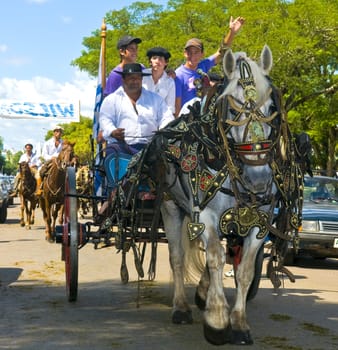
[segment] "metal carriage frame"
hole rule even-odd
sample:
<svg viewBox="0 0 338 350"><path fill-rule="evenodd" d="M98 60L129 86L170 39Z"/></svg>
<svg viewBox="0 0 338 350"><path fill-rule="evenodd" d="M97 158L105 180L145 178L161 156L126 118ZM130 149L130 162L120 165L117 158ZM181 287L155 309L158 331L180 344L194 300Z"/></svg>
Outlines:
<svg viewBox="0 0 338 350"><path fill-rule="evenodd" d="M145 277L143 266L147 245L150 244L151 249L149 266L147 274L149 280L154 280L156 276L156 269L157 247L158 243L167 243L159 209L161 197L157 197L144 200L138 197L139 191L128 191L134 195L125 195L123 188L124 177L120 169L116 169L115 178L119 177L116 188L111 186L114 176L105 174L106 186L108 190L107 195L98 196L94 194L90 196L77 193L76 186L76 171L74 167L68 167L66 171L64 205L64 220L62 225L56 227L56 242L61 244L61 258L65 263L66 287L68 302L77 301L78 289L79 250L87 244L92 243L95 249L114 246L121 255L120 275L122 283L126 284L129 280L129 274L126 262L126 255L129 251L133 251L135 267L140 279ZM81 223L78 219L78 201L81 197L92 201L93 220ZM108 204L108 209L100 222L96 221L99 202ZM109 164L104 167L106 173L109 172ZM131 186L137 186L136 182ZM97 170L97 166L92 167Z"/></svg>

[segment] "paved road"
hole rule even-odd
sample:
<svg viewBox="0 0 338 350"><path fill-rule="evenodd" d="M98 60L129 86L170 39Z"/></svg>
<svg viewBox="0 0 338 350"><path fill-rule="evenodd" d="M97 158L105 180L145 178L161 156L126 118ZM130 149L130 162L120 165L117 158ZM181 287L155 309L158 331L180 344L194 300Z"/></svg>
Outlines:
<svg viewBox="0 0 338 350"><path fill-rule="evenodd" d="M206 343L202 333L202 314L193 307L194 325L176 326L170 323L172 286L168 263L167 246L161 244L159 248L157 274L155 282L144 281L138 284L133 262L129 261L130 282L126 285L121 284L119 276L120 258L113 247L94 250L92 244L80 249L79 293L78 302L69 303L65 297L64 266L60 258L60 245L47 243L44 239L44 228L39 208L34 228L29 231L19 226L18 205L14 205L9 208L8 222L0 225L0 349L49 350L77 349L92 350L124 349L128 350L143 349L207 350L216 348ZM284 287L275 293L269 280L263 276L260 289L256 297L248 303L247 310L255 344L244 349L270 349L299 350L338 349L338 260L318 261L303 259L299 266L290 268L296 277L296 284L284 279ZM230 304L234 301L234 278L225 278L226 291ZM194 287L188 287L188 293L193 302ZM227 345L217 348L238 349L243 347Z"/></svg>

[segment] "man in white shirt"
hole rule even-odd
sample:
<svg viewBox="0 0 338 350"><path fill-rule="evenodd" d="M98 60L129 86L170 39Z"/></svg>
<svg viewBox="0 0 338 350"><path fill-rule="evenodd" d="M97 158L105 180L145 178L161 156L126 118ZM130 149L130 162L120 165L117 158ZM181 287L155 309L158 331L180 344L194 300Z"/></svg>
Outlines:
<svg viewBox="0 0 338 350"><path fill-rule="evenodd" d="M42 151L42 155L41 155L44 162L44 163L40 170L40 176L42 180L42 182L48 173L50 165L51 165L51 161L53 158L57 158L60 153L62 149L63 142L62 138L62 134L64 129L59 125L58 125L54 127L53 132L53 137L48 140L44 143ZM41 195L42 193L42 188L41 179L40 181L40 185L38 190L37 195Z"/></svg>
<svg viewBox="0 0 338 350"><path fill-rule="evenodd" d="M113 152L134 154L141 150L150 140L155 132L165 126L175 118L163 98L159 95L142 87L142 77L150 74L142 72L142 65L135 63L124 65L122 73L123 85L114 92L106 97L102 103L100 111L100 126L104 138L107 142L107 154Z"/></svg>
<svg viewBox="0 0 338 350"><path fill-rule="evenodd" d="M43 146L42 153L42 157L44 161L47 161L58 156L62 149L63 140L62 139L62 134L64 129L60 126L58 125L54 127L53 132L53 137L46 141Z"/></svg>
<svg viewBox="0 0 338 350"><path fill-rule="evenodd" d="M169 60L171 56L169 52L163 47L153 47L147 51L147 56L149 60L150 67L142 71L145 73L151 73L151 75L143 77L142 86L149 90L157 93L163 97L172 113L175 114L175 80L167 74L165 70L168 64Z"/></svg>
<svg viewBox="0 0 338 350"><path fill-rule="evenodd" d="M25 153L22 154L19 160L19 164L23 162L27 162L37 182L36 190L38 195L38 193L39 187L41 183L41 179L39 173L38 168L41 164L41 163L38 156L34 153L33 152L33 145L29 143L28 142L25 146ZM14 191L12 195L12 196L16 196L17 194L21 179L20 174L21 173L18 173L15 178L14 185Z"/></svg>

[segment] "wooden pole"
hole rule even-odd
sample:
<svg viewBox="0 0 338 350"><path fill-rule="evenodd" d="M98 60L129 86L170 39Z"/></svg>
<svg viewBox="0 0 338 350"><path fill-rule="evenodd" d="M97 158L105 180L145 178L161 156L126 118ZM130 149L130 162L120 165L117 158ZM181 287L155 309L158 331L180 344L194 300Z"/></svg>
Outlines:
<svg viewBox="0 0 338 350"><path fill-rule="evenodd" d="M102 57L101 76L102 92L105 88L106 84L106 29L107 29L104 17L102 22L101 29L101 43Z"/></svg>

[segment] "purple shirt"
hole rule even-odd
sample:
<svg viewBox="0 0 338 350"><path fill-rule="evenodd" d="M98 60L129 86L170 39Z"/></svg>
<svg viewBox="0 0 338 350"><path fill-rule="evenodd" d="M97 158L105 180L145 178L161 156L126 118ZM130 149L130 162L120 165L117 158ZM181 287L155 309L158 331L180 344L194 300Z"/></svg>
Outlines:
<svg viewBox="0 0 338 350"><path fill-rule="evenodd" d="M121 85L122 87L122 75L116 72L121 72L122 74L123 68L119 65L117 65L110 73L107 79L106 84L104 91L104 96L106 96L112 93L117 90ZM143 69L145 68L144 65L141 64L141 65Z"/></svg>
<svg viewBox="0 0 338 350"><path fill-rule="evenodd" d="M201 76L195 71L199 69L206 73L215 65L215 56L213 55L199 62L197 69L192 70L184 66L183 64L175 70L176 76L175 80L176 90L176 98L181 98L181 107L187 102L192 99L196 97L196 88L193 81Z"/></svg>

